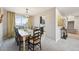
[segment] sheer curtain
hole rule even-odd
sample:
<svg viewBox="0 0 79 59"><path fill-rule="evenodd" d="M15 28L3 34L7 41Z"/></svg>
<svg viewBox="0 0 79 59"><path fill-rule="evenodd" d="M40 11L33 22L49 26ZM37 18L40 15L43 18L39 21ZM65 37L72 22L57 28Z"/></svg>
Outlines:
<svg viewBox="0 0 79 59"><path fill-rule="evenodd" d="M15 26L19 28L21 28L22 26L22 28L26 27L28 22L28 18L24 17L26 16L16 14L15 17Z"/></svg>
<svg viewBox="0 0 79 59"><path fill-rule="evenodd" d="M33 17L32 16L28 18L28 25L29 29L32 29L33 25Z"/></svg>

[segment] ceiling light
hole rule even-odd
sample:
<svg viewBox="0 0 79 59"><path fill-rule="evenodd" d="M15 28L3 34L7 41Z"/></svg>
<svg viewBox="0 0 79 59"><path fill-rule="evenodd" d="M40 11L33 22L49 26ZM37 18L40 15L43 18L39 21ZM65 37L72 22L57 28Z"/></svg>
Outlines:
<svg viewBox="0 0 79 59"><path fill-rule="evenodd" d="M26 7L26 17L29 18L28 9Z"/></svg>

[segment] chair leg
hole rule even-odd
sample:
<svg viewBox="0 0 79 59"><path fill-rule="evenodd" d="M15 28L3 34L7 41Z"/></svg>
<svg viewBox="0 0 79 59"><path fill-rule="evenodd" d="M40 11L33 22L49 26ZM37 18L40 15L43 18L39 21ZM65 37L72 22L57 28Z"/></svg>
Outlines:
<svg viewBox="0 0 79 59"><path fill-rule="evenodd" d="M19 44L19 51L21 51L21 46Z"/></svg>
<svg viewBox="0 0 79 59"><path fill-rule="evenodd" d="M34 44L33 46L33 52L34 50Z"/></svg>
<svg viewBox="0 0 79 59"><path fill-rule="evenodd" d="M22 45L21 47L21 42L19 42L19 51L21 51Z"/></svg>
<svg viewBox="0 0 79 59"><path fill-rule="evenodd" d="M29 41L28 43L28 51L29 49Z"/></svg>
<svg viewBox="0 0 79 59"><path fill-rule="evenodd" d="M40 51L41 49L41 41L40 43Z"/></svg>
<svg viewBox="0 0 79 59"><path fill-rule="evenodd" d="M29 38L28 36L27 43L27 48L29 51Z"/></svg>
<svg viewBox="0 0 79 59"><path fill-rule="evenodd" d="M17 45L18 47L19 43L17 40Z"/></svg>

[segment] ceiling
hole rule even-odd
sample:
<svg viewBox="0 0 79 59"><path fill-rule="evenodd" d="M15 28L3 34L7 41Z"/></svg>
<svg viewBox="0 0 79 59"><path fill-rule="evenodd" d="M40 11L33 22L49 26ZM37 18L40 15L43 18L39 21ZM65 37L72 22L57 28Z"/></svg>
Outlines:
<svg viewBox="0 0 79 59"><path fill-rule="evenodd" d="M26 8L28 9L28 14L31 16L35 15L42 12L51 8L52 7L5 7L3 8L7 10L7 11L11 11L17 13L17 14L21 14L25 15L26 13Z"/></svg>
<svg viewBox="0 0 79 59"><path fill-rule="evenodd" d="M79 16L79 7L58 7L58 9L62 14L63 15L69 16L67 15Z"/></svg>

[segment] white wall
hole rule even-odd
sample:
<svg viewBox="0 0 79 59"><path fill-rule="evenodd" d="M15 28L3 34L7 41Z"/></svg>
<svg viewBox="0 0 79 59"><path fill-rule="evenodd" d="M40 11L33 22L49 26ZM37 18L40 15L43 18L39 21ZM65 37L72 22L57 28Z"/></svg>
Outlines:
<svg viewBox="0 0 79 59"><path fill-rule="evenodd" d="M62 26L58 26L58 16L61 16L62 18L62 16L58 9L56 7L56 41L60 40L61 38L61 29L60 31L61 27Z"/></svg>
<svg viewBox="0 0 79 59"><path fill-rule="evenodd" d="M4 8L3 10L3 14L4 14L2 22L3 22L3 39L6 35L7 31L7 12Z"/></svg>
<svg viewBox="0 0 79 59"><path fill-rule="evenodd" d="M0 46L3 38L3 20L0 24ZM3 9L1 7L1 12L3 15Z"/></svg>
<svg viewBox="0 0 79 59"><path fill-rule="evenodd" d="M0 23L0 44L2 42L3 36L3 25L2 27L3 23Z"/></svg>
<svg viewBox="0 0 79 59"><path fill-rule="evenodd" d="M44 16L43 17L45 20L45 26L46 36L51 39L54 39L55 41L55 8L51 8L51 9L38 14L34 16L34 26L39 26L40 22L40 16Z"/></svg>
<svg viewBox="0 0 79 59"><path fill-rule="evenodd" d="M68 16L68 21L74 21L74 16Z"/></svg>
<svg viewBox="0 0 79 59"><path fill-rule="evenodd" d="M77 29L78 33L79 31L79 17L75 17L74 22L74 29Z"/></svg>
<svg viewBox="0 0 79 59"><path fill-rule="evenodd" d="M64 25L67 30L68 19L65 15L64 17Z"/></svg>

